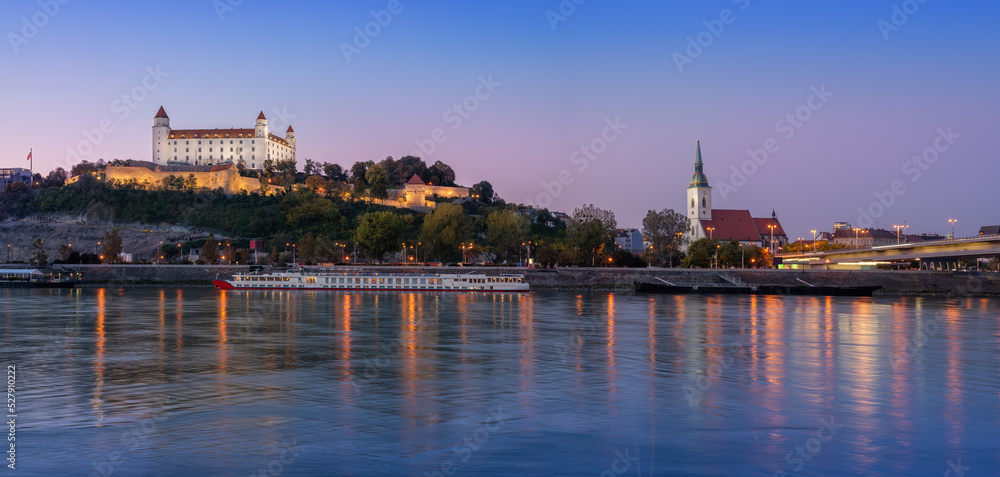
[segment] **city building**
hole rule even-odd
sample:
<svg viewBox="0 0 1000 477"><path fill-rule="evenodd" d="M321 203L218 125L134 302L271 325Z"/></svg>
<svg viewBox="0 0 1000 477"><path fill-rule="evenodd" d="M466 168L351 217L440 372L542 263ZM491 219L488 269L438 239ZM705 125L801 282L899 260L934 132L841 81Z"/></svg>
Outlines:
<svg viewBox="0 0 1000 477"><path fill-rule="evenodd" d="M745 245L755 245L767 248L772 248L776 251L789 242L774 210L770 218L753 218L747 209L712 209L712 190L703 171L703 161L699 141L697 146L695 168L695 172L687 189L687 214L690 224L688 235L689 243L704 238L727 241L737 241Z"/></svg>
<svg viewBox="0 0 1000 477"><path fill-rule="evenodd" d="M7 186L18 182L22 183L30 187L32 179L32 175L30 169L20 168L4 168L0 170L0 192L6 189Z"/></svg>
<svg viewBox="0 0 1000 477"><path fill-rule="evenodd" d="M1000 234L1000 225L995 225L993 226L982 226L979 232L979 235L993 235Z"/></svg>
<svg viewBox="0 0 1000 477"><path fill-rule="evenodd" d="M644 249L643 235L639 230L632 228L628 229L617 229L615 232L615 242L621 249L633 254L638 255L642 253Z"/></svg>
<svg viewBox="0 0 1000 477"><path fill-rule="evenodd" d="M247 169L262 170L265 161L269 159L275 162L295 160L296 142L294 130L289 126L283 139L269 131L266 118L262 112L258 115L254 128L234 129L171 129L169 116L161 105L154 118L152 146L152 163L160 165L186 164L191 165L214 165L226 163L238 164L242 161Z"/></svg>
<svg viewBox="0 0 1000 477"><path fill-rule="evenodd" d="M849 248L870 248L874 246L894 245L901 239L897 238L896 232L882 229L871 229L845 230L841 229L835 231L831 243L845 245Z"/></svg>

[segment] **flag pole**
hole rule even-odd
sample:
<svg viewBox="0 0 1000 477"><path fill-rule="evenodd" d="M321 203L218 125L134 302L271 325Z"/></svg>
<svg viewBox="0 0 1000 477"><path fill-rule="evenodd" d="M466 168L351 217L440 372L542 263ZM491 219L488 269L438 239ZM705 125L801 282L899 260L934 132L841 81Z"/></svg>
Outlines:
<svg viewBox="0 0 1000 477"><path fill-rule="evenodd" d="M29 171L30 174L33 178L33 149L29 147L29 156L30 160Z"/></svg>

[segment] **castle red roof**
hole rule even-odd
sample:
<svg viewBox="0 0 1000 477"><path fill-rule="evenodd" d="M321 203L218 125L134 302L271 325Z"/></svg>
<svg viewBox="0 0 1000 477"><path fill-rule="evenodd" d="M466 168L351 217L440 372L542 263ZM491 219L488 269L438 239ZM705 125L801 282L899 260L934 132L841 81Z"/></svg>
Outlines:
<svg viewBox="0 0 1000 477"><path fill-rule="evenodd" d="M266 118L263 113L262 110L257 118L257 120L266 120Z"/></svg>
<svg viewBox="0 0 1000 477"><path fill-rule="evenodd" d="M426 183L425 182L421 180L417 174L414 174L409 180L406 184L409 185L423 185Z"/></svg>
<svg viewBox="0 0 1000 477"><path fill-rule="evenodd" d="M208 172L213 172L225 170L235 166L232 164L222 164L220 165L216 165L210 168Z"/></svg>
<svg viewBox="0 0 1000 477"><path fill-rule="evenodd" d="M169 118L163 107L162 105L154 117L155 118L165 118L169 119Z"/></svg>
<svg viewBox="0 0 1000 477"><path fill-rule="evenodd" d="M255 135L255 129L172 129L167 139L190 138L241 138L253 138Z"/></svg>
<svg viewBox="0 0 1000 477"><path fill-rule="evenodd" d="M294 130L290 124L286 131L287 134L289 132L294 133Z"/></svg>

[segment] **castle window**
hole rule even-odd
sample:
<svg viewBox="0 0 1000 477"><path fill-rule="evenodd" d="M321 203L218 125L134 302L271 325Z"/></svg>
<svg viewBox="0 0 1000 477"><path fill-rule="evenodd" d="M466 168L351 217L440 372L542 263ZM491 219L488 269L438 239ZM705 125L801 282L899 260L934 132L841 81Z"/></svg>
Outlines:
<svg viewBox="0 0 1000 477"><path fill-rule="evenodd" d="M199 147L198 150L198 152L202 152L202 148Z"/></svg>
<svg viewBox="0 0 1000 477"><path fill-rule="evenodd" d="M691 206L693 209L696 205L696 203L694 199L692 198L691 202Z"/></svg>
<svg viewBox="0 0 1000 477"><path fill-rule="evenodd" d="M209 148L209 152L212 152L213 150L213 148Z"/></svg>
<svg viewBox="0 0 1000 477"><path fill-rule="evenodd" d="M228 134L227 133L225 137L227 137L227 138L231 136Z"/></svg>
<svg viewBox="0 0 1000 477"><path fill-rule="evenodd" d="M706 200L703 196L702 201L702 207L706 207L707 200L706 202Z"/></svg>
<svg viewBox="0 0 1000 477"><path fill-rule="evenodd" d="M252 149L252 152L255 152L255 147L250 148Z"/></svg>
<svg viewBox="0 0 1000 477"><path fill-rule="evenodd" d="M189 141L186 141L185 144L188 145L189 145Z"/></svg>
<svg viewBox="0 0 1000 477"><path fill-rule="evenodd" d="M188 149L187 147L185 152L189 152L189 147Z"/></svg>

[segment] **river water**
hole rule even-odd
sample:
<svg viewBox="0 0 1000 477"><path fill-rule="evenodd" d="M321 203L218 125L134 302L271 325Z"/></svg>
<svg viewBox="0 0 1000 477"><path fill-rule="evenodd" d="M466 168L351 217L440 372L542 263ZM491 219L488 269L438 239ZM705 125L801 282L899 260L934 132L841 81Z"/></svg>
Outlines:
<svg viewBox="0 0 1000 477"><path fill-rule="evenodd" d="M131 289L1 290L2 366L16 368L16 470L6 475L403 475L426 476L461 475L818 475L998 475L1000 454L1000 300L979 299L681 296L559 292L504 293L278 292L135 288Z"/></svg>

